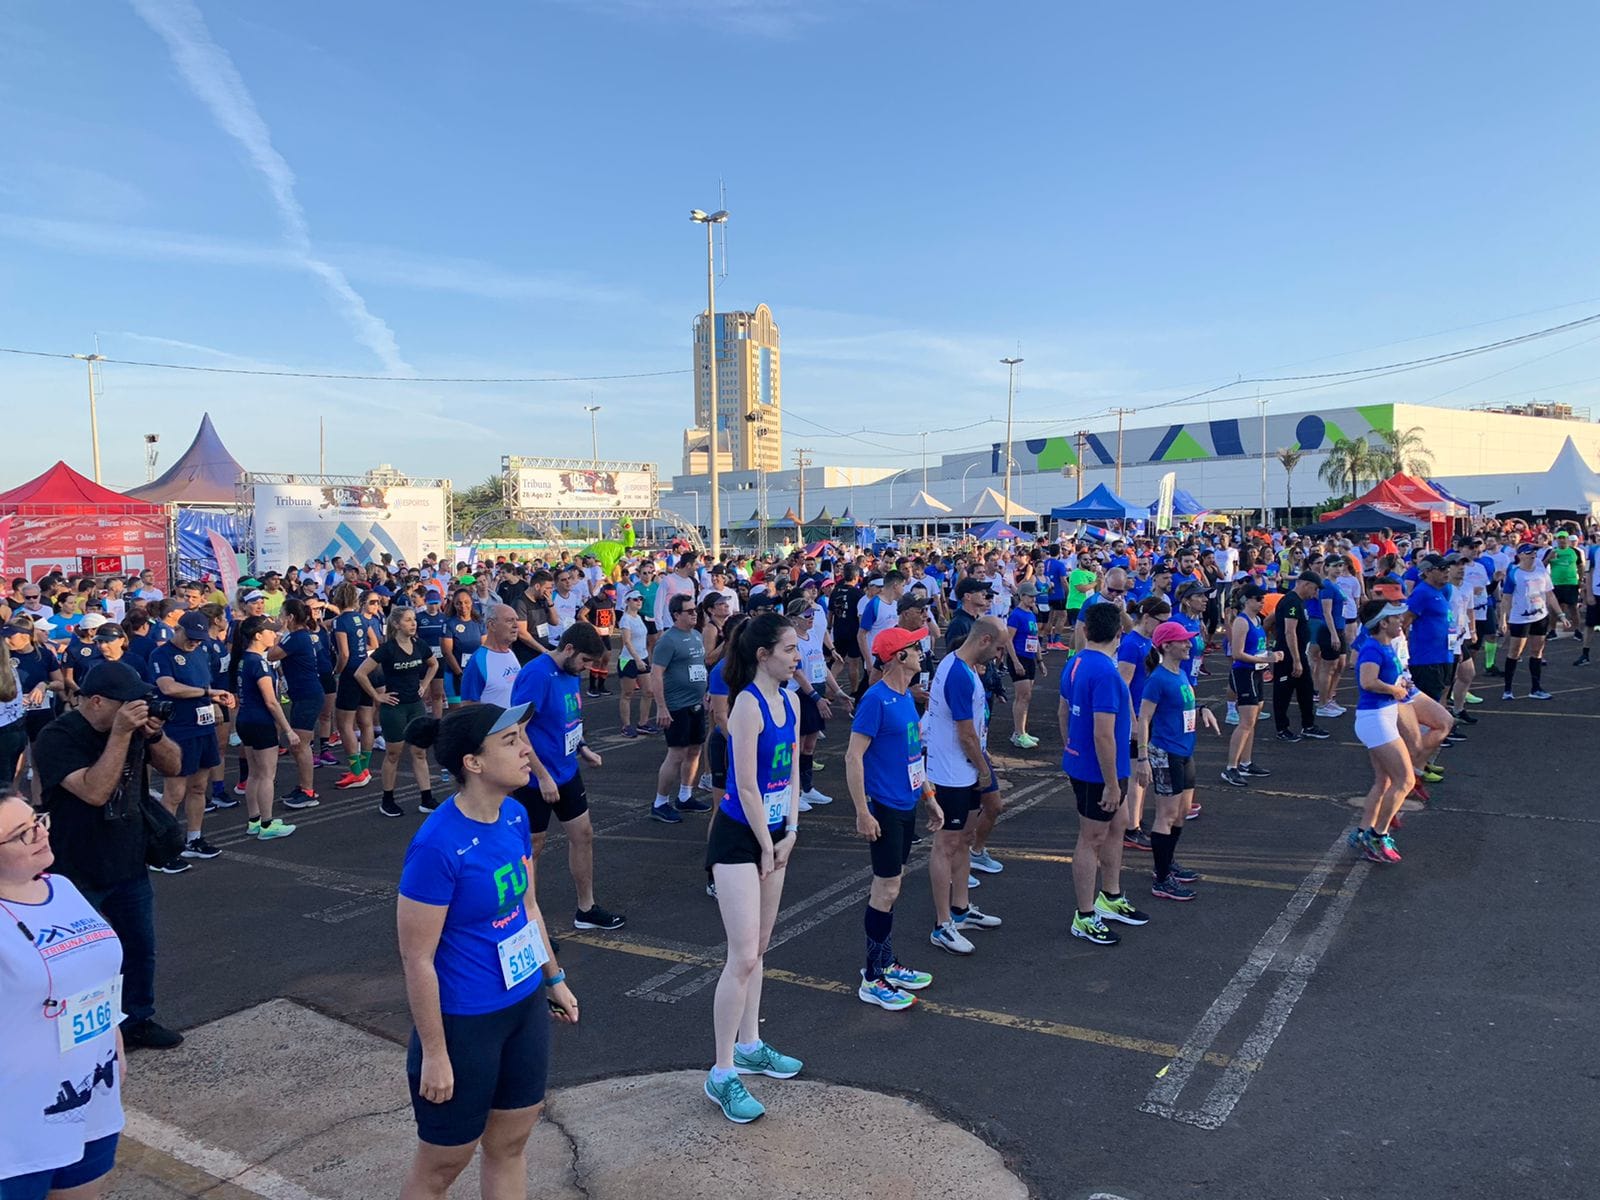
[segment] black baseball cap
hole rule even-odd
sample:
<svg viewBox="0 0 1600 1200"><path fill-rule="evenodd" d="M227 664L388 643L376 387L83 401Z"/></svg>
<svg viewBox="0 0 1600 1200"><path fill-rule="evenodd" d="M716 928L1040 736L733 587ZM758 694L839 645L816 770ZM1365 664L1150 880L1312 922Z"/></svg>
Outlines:
<svg viewBox="0 0 1600 1200"><path fill-rule="evenodd" d="M986 580L969 577L957 583L956 592L957 599L961 599L967 595L980 592L992 597L994 593L991 584Z"/></svg>
<svg viewBox="0 0 1600 1200"><path fill-rule="evenodd" d="M929 599L924 595L909 594L901 597L897 602L896 607L897 614L916 609L925 609L929 604Z"/></svg>

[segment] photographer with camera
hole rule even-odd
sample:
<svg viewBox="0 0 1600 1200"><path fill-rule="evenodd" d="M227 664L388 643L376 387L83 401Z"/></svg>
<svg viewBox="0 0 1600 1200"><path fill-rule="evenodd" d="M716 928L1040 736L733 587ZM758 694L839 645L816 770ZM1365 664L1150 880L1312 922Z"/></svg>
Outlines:
<svg viewBox="0 0 1600 1200"><path fill-rule="evenodd" d="M81 682L79 708L54 720L39 733L34 748L44 807L51 817L50 842L55 858L54 871L72 881L115 931L123 946L122 1032L127 1047L171 1048L183 1038L154 1021L155 935L152 888L147 868L152 859L175 853L182 839L172 818L147 795L145 765L170 778L180 774L183 752L164 732L164 721L151 714L166 707L136 670L124 662L103 662L88 670Z"/></svg>

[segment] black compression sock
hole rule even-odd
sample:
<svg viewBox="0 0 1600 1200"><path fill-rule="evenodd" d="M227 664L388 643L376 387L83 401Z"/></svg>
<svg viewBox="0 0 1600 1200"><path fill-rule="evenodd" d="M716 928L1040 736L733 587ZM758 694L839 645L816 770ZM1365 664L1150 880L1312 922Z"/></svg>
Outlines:
<svg viewBox="0 0 1600 1200"><path fill-rule="evenodd" d="M422 789L420 792L420 803L431 807L434 803L434 797L431 789Z"/></svg>

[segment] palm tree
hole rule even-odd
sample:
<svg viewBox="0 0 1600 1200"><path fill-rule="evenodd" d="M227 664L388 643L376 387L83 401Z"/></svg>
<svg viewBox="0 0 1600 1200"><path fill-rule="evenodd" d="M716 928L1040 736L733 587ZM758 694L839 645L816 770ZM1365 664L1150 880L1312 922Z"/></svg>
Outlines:
<svg viewBox="0 0 1600 1200"><path fill-rule="evenodd" d="M1432 455L1423 442L1423 429L1417 425L1405 430L1379 431L1380 444L1374 449L1374 457L1383 464L1383 469L1386 474L1400 473L1419 476L1431 473L1434 467Z"/></svg>
<svg viewBox="0 0 1600 1200"><path fill-rule="evenodd" d="M1278 450L1275 455L1284 470L1286 478L1286 525L1292 525L1292 473L1304 456L1305 451L1297 447L1286 447Z"/></svg>
<svg viewBox="0 0 1600 1200"><path fill-rule="evenodd" d="M1352 497L1359 492L1360 481L1377 473L1379 466L1370 443L1363 438L1352 439L1342 438L1333 444L1319 470L1319 478L1332 489L1342 490L1348 481Z"/></svg>

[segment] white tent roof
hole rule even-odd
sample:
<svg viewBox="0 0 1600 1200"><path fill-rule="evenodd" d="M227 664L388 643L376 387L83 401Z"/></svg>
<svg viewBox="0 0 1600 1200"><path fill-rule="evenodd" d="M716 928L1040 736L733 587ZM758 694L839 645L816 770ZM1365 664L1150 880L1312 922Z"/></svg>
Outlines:
<svg viewBox="0 0 1600 1200"><path fill-rule="evenodd" d="M919 491L901 515L908 517L919 517L936 518L942 515L951 513L951 508L933 497L925 491Z"/></svg>
<svg viewBox="0 0 1600 1200"><path fill-rule="evenodd" d="M1007 506L1003 494L992 488L985 488L977 500L972 510L973 516L1000 516L1009 521L1017 519L1025 519L1037 517L1037 513L1027 508L1014 500Z"/></svg>
<svg viewBox="0 0 1600 1200"><path fill-rule="evenodd" d="M1553 511L1571 511L1600 516L1600 475L1585 460L1572 438L1568 436L1548 471L1524 474L1495 476L1477 482L1467 490L1493 495L1496 502L1484 511L1494 515L1521 513L1540 515Z"/></svg>

